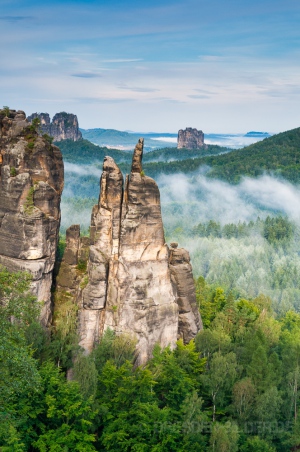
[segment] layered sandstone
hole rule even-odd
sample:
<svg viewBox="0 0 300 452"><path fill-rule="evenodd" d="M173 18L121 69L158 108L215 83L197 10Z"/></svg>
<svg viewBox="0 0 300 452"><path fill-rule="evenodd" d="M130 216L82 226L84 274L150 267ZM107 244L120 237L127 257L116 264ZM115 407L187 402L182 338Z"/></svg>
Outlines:
<svg viewBox="0 0 300 452"><path fill-rule="evenodd" d="M198 331L203 328L202 320L199 311L196 300L195 288L189 252L183 248L178 248L178 243L171 243L169 257L169 266L171 274L171 280L174 286L176 294L176 300L179 309L178 326L178 336L183 339L184 343L187 343L194 338Z"/></svg>
<svg viewBox="0 0 300 452"><path fill-rule="evenodd" d="M27 271L33 275L32 289L39 301L43 301L42 322L46 325L51 321L51 301L50 292L52 281L52 272L54 267L60 222L60 202L63 185L63 166L62 157L59 149L48 141L38 135L35 129L27 120L24 111L6 110L0 110L0 255L0 263L12 271Z"/></svg>
<svg viewBox="0 0 300 452"><path fill-rule="evenodd" d="M57 142L68 139L75 141L82 139L82 135L79 129L79 125L77 116L73 114L64 112L59 112L53 118L51 123L49 113L34 113L27 118L30 123L34 118L39 118L40 122L40 128L41 134L47 134L53 138Z"/></svg>
<svg viewBox="0 0 300 452"><path fill-rule="evenodd" d="M106 329L110 328L118 334L124 333L128 334L137 341L137 360L139 364L146 362L150 357L155 344L174 347L178 338L183 338L186 343L194 337L202 326L196 303L192 271L187 250L170 248L165 243L161 211L159 190L154 180L144 175L142 168L143 142L141 138L134 151L131 173L126 178L124 187L122 173L112 158L106 157L103 164L103 172L100 183L100 195L98 204L93 208L90 232L90 245L87 269L87 274L78 276L75 257L81 249L78 228L76 237L68 242L62 269L58 279L61 288L64 273L69 275L72 296L76 298L79 308L79 326L80 344L87 352L91 351Z"/></svg>
<svg viewBox="0 0 300 452"><path fill-rule="evenodd" d="M179 130L178 133L177 148L196 149L201 149L206 147L205 143L204 142L204 133L200 130L195 129L197 128L187 128L184 130Z"/></svg>

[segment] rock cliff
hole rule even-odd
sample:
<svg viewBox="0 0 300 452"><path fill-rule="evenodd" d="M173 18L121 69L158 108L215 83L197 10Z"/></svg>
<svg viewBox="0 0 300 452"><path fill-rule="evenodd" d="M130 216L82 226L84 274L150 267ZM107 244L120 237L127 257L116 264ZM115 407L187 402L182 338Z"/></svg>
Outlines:
<svg viewBox="0 0 300 452"><path fill-rule="evenodd" d="M173 245L170 250L165 243L161 213L159 190L154 180L144 175L142 168L143 141L141 138L134 151L131 173L126 178L124 187L122 173L112 158L106 157L103 164L103 172L100 183L100 195L98 204L93 208L90 232L90 245L87 259L81 256L82 270L87 263L87 272L80 273L79 256L83 249L79 237L79 227L74 226L67 231L67 246L64 259L58 277L59 290L64 290L73 297L73 302L79 305L79 326L80 344L88 353L107 328L113 329L117 334L128 333L137 340L138 364L146 362L151 355L155 343L159 343L162 347L169 345L174 348L177 339L181 337L187 342L194 337L202 325L195 298L193 277L188 252ZM86 247L83 256L87 254Z"/></svg>
<svg viewBox="0 0 300 452"><path fill-rule="evenodd" d="M184 130L179 130L178 133L177 148L196 149L202 149L207 147L204 143L204 133L200 130L198 130L194 128L187 128Z"/></svg>
<svg viewBox="0 0 300 452"><path fill-rule="evenodd" d="M24 112L6 109L0 111L0 256L0 263L12 271L29 271L33 277L32 288L39 301L44 301L41 320L45 326L51 321L51 307L50 292L52 281L52 271L54 267L60 221L60 202L63 185L63 166L62 157L59 149L43 138L39 136L33 125L28 122Z"/></svg>
<svg viewBox="0 0 300 452"><path fill-rule="evenodd" d="M40 118L40 128L42 134L47 134L53 137L54 141L58 142L63 140L68 139L75 141L82 139L82 135L79 129L78 119L76 115L64 112L55 114L53 118L51 123L49 113L34 113L27 118L29 122L36 118Z"/></svg>

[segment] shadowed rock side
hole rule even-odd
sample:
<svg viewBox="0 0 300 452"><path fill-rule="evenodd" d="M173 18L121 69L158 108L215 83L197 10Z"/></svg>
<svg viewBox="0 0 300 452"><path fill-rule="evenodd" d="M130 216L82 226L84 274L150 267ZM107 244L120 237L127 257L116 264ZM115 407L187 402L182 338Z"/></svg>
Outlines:
<svg viewBox="0 0 300 452"><path fill-rule="evenodd" d="M0 263L12 271L26 270L33 275L32 289L38 300L44 302L42 313L42 321L46 326L51 319L50 292L52 281L52 271L54 267L60 221L60 202L63 185L63 166L62 157L59 149L38 135L32 126L28 123L24 112L12 110L0 110L0 255Z"/></svg>
<svg viewBox="0 0 300 452"><path fill-rule="evenodd" d="M164 347L168 345L174 347L178 338L183 337L185 341L190 340L202 326L195 300L193 279L188 253L181 249L180 259L171 254L165 242L161 214L159 190L154 180L142 174L143 139L140 139L134 153L131 173L126 178L124 190L122 174L112 158L106 157L104 161L99 204L93 208L91 226L91 244L89 254L87 284L81 291L77 289L79 310L79 324L80 344L88 353L108 327L119 333L129 333L137 340L138 364L146 362L150 358L155 342ZM76 254L76 250L71 253L69 244L66 255ZM66 257L61 265L67 265ZM184 286L184 278L188 283Z"/></svg>
<svg viewBox="0 0 300 452"><path fill-rule="evenodd" d="M80 225L73 225L66 230L66 246L62 261L59 265L59 270L56 279L56 288L54 298L54 327L58 319L66 319L66 322L76 322L77 313L79 308L78 302L82 297L82 293L88 282L87 269L87 264L89 253L90 239L87 237L80 237Z"/></svg>
<svg viewBox="0 0 300 452"><path fill-rule="evenodd" d="M88 267L88 284L83 293L79 318L79 327L81 340L80 345L87 350L91 350L94 344L98 339L103 330L104 309L106 306L109 276L113 266L113 261L118 259L120 227L121 213L121 207L123 191L123 177L121 172L111 157L105 157L103 165L103 172L100 183L100 192L99 203L93 209L91 223L91 243Z"/></svg>
<svg viewBox="0 0 300 452"><path fill-rule="evenodd" d="M179 308L179 316L178 335L186 343L193 339L199 330L203 328L201 317L197 306L194 281L190 261L190 257L188 251L182 248L177 248L177 243L171 243L170 248L169 266L171 273L171 279L177 295L176 301Z"/></svg>

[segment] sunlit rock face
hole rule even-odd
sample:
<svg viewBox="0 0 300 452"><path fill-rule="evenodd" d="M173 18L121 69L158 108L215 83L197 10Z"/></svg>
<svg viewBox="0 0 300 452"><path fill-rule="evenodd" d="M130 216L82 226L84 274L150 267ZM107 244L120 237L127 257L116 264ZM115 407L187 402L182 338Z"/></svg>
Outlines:
<svg viewBox="0 0 300 452"><path fill-rule="evenodd" d="M79 129L79 125L77 116L73 114L64 112L59 112L53 118L51 123L49 113L34 113L27 118L29 122L36 118L40 119L40 130L41 134L47 134L53 138L53 140L57 142L68 139L75 141L82 139L82 135Z"/></svg>
<svg viewBox="0 0 300 452"><path fill-rule="evenodd" d="M187 128L184 130L179 130L178 133L177 148L196 149L202 149L207 147L204 143L204 133L200 130L195 129L197 128Z"/></svg>
<svg viewBox="0 0 300 452"><path fill-rule="evenodd" d="M0 256L0 264L5 266L12 271L25 270L32 274L33 278L32 288L39 301L43 301L42 322L46 325L51 321L51 301L50 292L52 281L52 272L54 267L60 221L60 203L64 177L62 157L59 149L43 138L30 126L23 111L7 110L0 110Z"/></svg>
<svg viewBox="0 0 300 452"><path fill-rule="evenodd" d="M193 276L188 254L185 250L170 250L165 243L161 213L159 190L154 180L144 175L142 169L143 141L141 138L134 151L131 173L126 178L124 186L122 173L112 158L108 157L104 160L99 202L93 209L91 225L91 243L87 268L87 284L79 294L79 325L80 345L89 353L107 328L113 329L117 334L126 333L137 341L137 364L145 363L151 356L154 345L158 342L162 347L169 346L174 347L178 338L182 337L186 342L193 338L202 326L195 299Z"/></svg>

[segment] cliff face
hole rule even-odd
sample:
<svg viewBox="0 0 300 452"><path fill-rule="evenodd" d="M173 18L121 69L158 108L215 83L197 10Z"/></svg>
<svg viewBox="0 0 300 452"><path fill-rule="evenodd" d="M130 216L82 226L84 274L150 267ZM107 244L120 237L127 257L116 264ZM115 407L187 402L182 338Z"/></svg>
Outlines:
<svg viewBox="0 0 300 452"><path fill-rule="evenodd" d="M59 141L69 139L76 141L80 140L82 137L81 131L80 133L79 128L78 120L76 115L64 112L55 114L53 118L51 123L49 113L34 113L27 118L30 123L34 118L39 118L41 123L40 127L42 134L47 134L53 137L54 141Z"/></svg>
<svg viewBox="0 0 300 452"><path fill-rule="evenodd" d="M182 249L169 249L165 243L161 214L159 190L154 180L143 175L142 168L143 140L141 138L134 151L131 173L126 179L124 188L122 174L112 158L106 157L104 161L99 202L94 208L92 213L90 245L87 266L87 275L79 275L80 281L72 288L74 300L79 306L79 324L80 344L88 353L108 327L119 333L128 333L137 340L138 364L146 362L151 355L155 343L159 343L163 347L169 345L173 348L178 338L182 337L186 342L193 338L202 326L195 298L193 276L188 253ZM69 240L65 256L76 256L82 247L78 240ZM67 257L64 263L65 268L59 273L58 282L63 278L63 273L70 272L76 273L74 258L71 265L66 263Z"/></svg>
<svg viewBox="0 0 300 452"><path fill-rule="evenodd" d="M184 130L180 130L178 131L178 135L177 148L196 149L200 149L207 146L204 143L204 134L200 129L200 131L194 128L187 128Z"/></svg>
<svg viewBox="0 0 300 452"><path fill-rule="evenodd" d="M63 166L62 157L59 149L41 137L37 133L27 120L24 112L12 110L6 111L0 109L0 254L0 263L12 271L26 270L32 274L33 278L32 288L39 301L43 301L42 322L46 325L51 321L50 298L50 290L52 282L52 271L54 266L60 220L60 202L63 185Z"/></svg>

